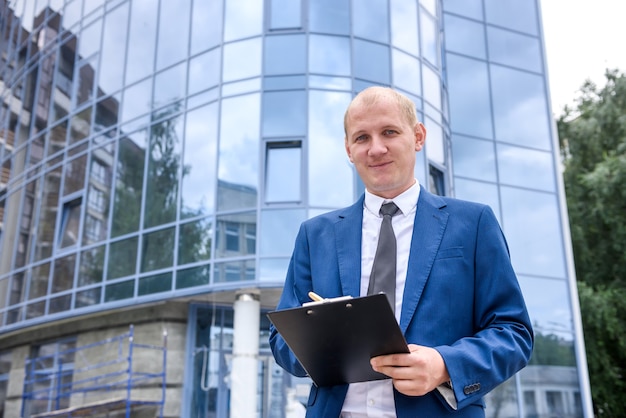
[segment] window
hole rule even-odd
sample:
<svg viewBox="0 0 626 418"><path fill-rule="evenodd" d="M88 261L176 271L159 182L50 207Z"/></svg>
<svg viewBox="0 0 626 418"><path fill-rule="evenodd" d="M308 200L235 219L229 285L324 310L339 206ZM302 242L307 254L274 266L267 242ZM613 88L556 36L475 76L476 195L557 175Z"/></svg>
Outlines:
<svg viewBox="0 0 626 418"><path fill-rule="evenodd" d="M429 168L429 188L431 192L440 196L445 196L445 184L444 175L443 171L431 165Z"/></svg>
<svg viewBox="0 0 626 418"><path fill-rule="evenodd" d="M293 141L289 142L267 142L266 158L265 181L265 203L284 202L299 202L301 199L301 141Z"/></svg>
<svg viewBox="0 0 626 418"><path fill-rule="evenodd" d="M78 241L79 233L80 216L82 203L82 198L78 198L63 204L63 208L59 240L59 244L61 248L64 248L76 245Z"/></svg>

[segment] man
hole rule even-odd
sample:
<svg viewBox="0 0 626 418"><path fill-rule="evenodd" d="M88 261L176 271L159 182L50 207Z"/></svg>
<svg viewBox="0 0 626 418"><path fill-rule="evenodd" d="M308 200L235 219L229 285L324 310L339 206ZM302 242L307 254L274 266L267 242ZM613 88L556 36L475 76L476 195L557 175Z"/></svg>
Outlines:
<svg viewBox="0 0 626 418"><path fill-rule="evenodd" d="M518 283L510 262L507 245L493 212L488 206L433 195L420 186L414 176L416 153L422 150L426 135L425 127L417 119L414 105L410 99L391 89L373 86L357 95L347 109L344 119L346 152L366 187L366 193L352 206L316 217L303 223L298 234L278 309L291 308L308 301L308 292L312 291L327 298L345 295L362 296L367 294L382 218L379 211L383 203L393 201L400 210L391 220L398 246L395 279L395 312L411 353L380 356L371 360L372 367L392 379L325 387L312 386L307 408L307 417L323 418L404 417L484 417L484 395L525 366L531 354L533 342L531 325ZM291 374L304 377L306 373L273 327L270 342L276 361Z"/></svg>

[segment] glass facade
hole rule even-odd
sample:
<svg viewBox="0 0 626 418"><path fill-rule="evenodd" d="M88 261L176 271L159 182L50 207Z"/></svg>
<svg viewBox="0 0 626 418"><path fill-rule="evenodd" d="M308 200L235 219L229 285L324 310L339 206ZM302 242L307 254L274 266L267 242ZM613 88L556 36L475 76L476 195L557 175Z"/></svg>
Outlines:
<svg viewBox="0 0 626 418"><path fill-rule="evenodd" d="M228 413L228 388L218 383L225 376L232 334L232 306L215 302L203 305L207 297L254 287L263 295L280 292L298 225L311 216L353 203L364 188L344 153L342 115L353 95L369 85L389 85L412 97L429 133L425 151L417 154L416 178L433 192L489 204L497 215L506 235L535 328L537 342L531 365L487 397L487 416L588 416L590 399L564 199L557 159L556 136L549 101L538 0L23 0L0 2L0 336L87 314L94 315L162 301L190 301L187 354L197 360L186 362L184 399L202 407L183 416L220 417ZM258 416L283 417L285 404L306 398L305 382L282 375L265 347L267 321L261 321ZM0 402L8 375L3 370L0 374Z"/></svg>

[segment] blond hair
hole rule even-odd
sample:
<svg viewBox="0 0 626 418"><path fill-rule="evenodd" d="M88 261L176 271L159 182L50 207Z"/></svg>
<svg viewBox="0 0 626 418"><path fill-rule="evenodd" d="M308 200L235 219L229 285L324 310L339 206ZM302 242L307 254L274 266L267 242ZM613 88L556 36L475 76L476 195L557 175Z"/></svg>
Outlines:
<svg viewBox="0 0 626 418"><path fill-rule="evenodd" d="M347 134L349 113L353 106L360 104L366 106L370 106L382 99L389 99L397 104L399 109L411 127L415 126L418 122L415 105L413 101L401 93L391 88L379 86L375 86L367 88L356 95L348 106L344 115L344 132L347 139Z"/></svg>

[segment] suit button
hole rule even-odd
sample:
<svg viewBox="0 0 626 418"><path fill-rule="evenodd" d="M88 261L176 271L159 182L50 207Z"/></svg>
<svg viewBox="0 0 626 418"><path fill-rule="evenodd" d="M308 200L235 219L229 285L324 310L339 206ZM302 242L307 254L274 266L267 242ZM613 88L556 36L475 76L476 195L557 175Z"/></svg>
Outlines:
<svg viewBox="0 0 626 418"><path fill-rule="evenodd" d="M481 387L480 383L474 383L464 387L463 391L465 395L469 395L471 394L479 391Z"/></svg>

